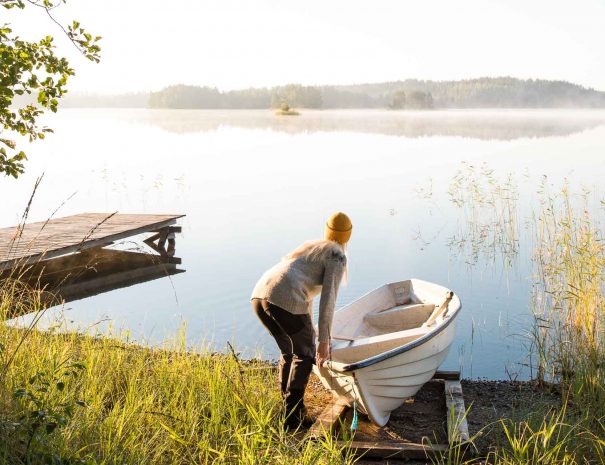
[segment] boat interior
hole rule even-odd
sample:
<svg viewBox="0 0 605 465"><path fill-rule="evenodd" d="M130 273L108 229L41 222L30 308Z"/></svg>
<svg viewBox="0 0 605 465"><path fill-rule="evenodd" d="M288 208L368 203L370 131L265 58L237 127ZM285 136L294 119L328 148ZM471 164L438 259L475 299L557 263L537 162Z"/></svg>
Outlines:
<svg viewBox="0 0 605 465"><path fill-rule="evenodd" d="M447 289L423 281L409 280L385 285L369 293L335 313L332 331L332 359L339 362L353 363L409 343L423 336L432 330L442 321L447 310L443 305L446 299Z"/></svg>

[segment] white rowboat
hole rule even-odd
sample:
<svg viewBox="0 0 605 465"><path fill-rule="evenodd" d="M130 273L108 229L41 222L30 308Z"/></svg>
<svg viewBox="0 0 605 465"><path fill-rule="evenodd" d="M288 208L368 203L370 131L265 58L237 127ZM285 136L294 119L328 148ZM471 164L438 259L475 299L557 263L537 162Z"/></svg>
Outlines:
<svg viewBox="0 0 605 465"><path fill-rule="evenodd" d="M380 427L387 423L391 413L419 390L423 384L430 380L447 355L455 334L455 320L462 306L459 298L443 286L415 279L382 285L381 286L335 312L332 329L331 361L326 362L322 368L313 367L326 388L351 405L356 401L358 408Z"/></svg>

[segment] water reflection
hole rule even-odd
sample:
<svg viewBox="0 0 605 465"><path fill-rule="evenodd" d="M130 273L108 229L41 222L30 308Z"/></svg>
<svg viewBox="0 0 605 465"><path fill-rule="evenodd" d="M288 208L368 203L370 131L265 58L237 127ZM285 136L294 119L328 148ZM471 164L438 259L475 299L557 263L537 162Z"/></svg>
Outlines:
<svg viewBox="0 0 605 465"><path fill-rule="evenodd" d="M507 173L501 180L486 163L476 166L464 162L453 177L448 190L449 200L461 213L457 231L445 242L451 251L461 256L468 265L476 265L482 257L487 262L494 263L499 259L507 269L511 267L519 252L519 222L517 208L519 193L517 182L512 173Z"/></svg>
<svg viewBox="0 0 605 465"><path fill-rule="evenodd" d="M23 282L35 288L43 288L42 301L43 305L53 305L75 301L107 292L186 272L177 266L182 262L180 258L174 256L174 244L169 244L168 252L158 255L137 251L98 248L83 250L75 254L42 261L17 272ZM0 275L0 280L15 275L16 270L5 270ZM14 318L22 315L9 315Z"/></svg>
<svg viewBox="0 0 605 465"><path fill-rule="evenodd" d="M263 129L293 134L320 132L352 132L400 136L412 138L439 136L451 136L490 140L512 140L522 138L539 138L555 136L566 136L605 124L605 113L601 111L583 111L563 110L559 111L527 110L459 110L437 111L404 111L356 110L327 111L305 110L297 117L280 117L269 111L257 110L224 111L220 110L133 110L120 115L124 118L157 126L169 132L181 134L186 133L215 131L222 127L233 127L249 129Z"/></svg>
<svg viewBox="0 0 605 465"><path fill-rule="evenodd" d="M95 110L69 110L57 114L56 134L32 148L30 165L22 180L4 185L4 196L18 201L0 203L0 216L6 224L13 224L22 207L18 200L28 198L35 174L47 172L31 214L42 220L75 190L79 190L60 214L80 213L84 211L187 212L177 250L187 258L187 273L105 293L67 305L64 314L83 328L107 319L114 328L129 329L134 340L157 345L173 337L186 321L188 344L197 348L204 340L221 350L228 340L249 356L277 357L275 345L249 309L249 293L260 272L297 244L321 234L321 220L337 209L355 218L356 235L350 246L350 280L338 293L338 308L386 282L416 277L449 286L464 300L457 336L443 369L463 369L466 376L505 377L528 354L525 346L509 335L521 333L532 325L529 307L532 270L524 220L531 211L531 200L543 173L554 180L571 175L574 184L598 185L605 174L603 159L605 125L568 137L545 137L507 141L484 141L463 137L386 137L372 132L381 120L412 116L388 112L304 112L301 116L283 120L265 112L239 112ZM452 177L464 160L477 168L486 161L500 184L509 172L515 173L519 191L516 203L520 250L512 270L503 268L500 258L494 264L481 252L477 265L469 266L472 255L460 255L445 242L465 229L464 210L452 206L449 190ZM605 112L502 112L500 116L487 112L451 112L443 118L468 113L477 133L493 134L493 120L527 122L534 134L537 120L556 127L579 128L602 117ZM324 129L346 119L355 120L361 133ZM272 119L264 126L236 127L238 121L248 118ZM325 119L318 132L304 132L306 119ZM491 209L482 209L483 224L489 224ZM271 129L281 124L293 134ZM174 133L162 129L159 123L173 126ZM419 232L424 242L411 240ZM207 133L194 126L207 124ZM431 127L448 127L437 122Z"/></svg>

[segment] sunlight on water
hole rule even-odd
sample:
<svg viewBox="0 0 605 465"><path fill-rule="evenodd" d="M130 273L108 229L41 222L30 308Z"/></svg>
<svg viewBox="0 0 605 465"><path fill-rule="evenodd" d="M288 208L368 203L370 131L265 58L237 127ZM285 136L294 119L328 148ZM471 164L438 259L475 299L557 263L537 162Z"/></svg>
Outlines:
<svg viewBox="0 0 605 465"><path fill-rule="evenodd" d="M81 327L128 327L134 339L155 343L173 335L184 321L192 345L210 339L221 349L229 339L249 355L261 350L268 358L277 355L272 341L251 313L248 300L253 285L263 271L300 242L322 236L324 219L335 210L345 211L355 223L350 249L350 283L339 292L338 305L345 304L383 283L416 277L446 285L460 295L464 306L458 322L458 335L443 368L464 370L465 376L499 378L529 375L522 365L526 360L525 333L531 320L528 309L531 286L530 252L517 244L527 232L523 221L531 212L531 198L544 174L555 184L565 177L588 186L597 186L605 172L602 160L605 143L605 112L509 111L410 112L348 111L303 112L302 116L284 122L269 112L237 111L66 110L51 121L56 133L41 144L32 145L26 174L16 182L6 180L0 187L2 197L11 201L0 203L2 226L15 225L24 208L36 175L45 174L30 215L31 221L44 219L75 191L75 195L57 212L58 216L83 212L185 213L182 234L177 236L177 255L183 258L184 273L66 303L65 316ZM514 213L510 203L482 203L451 190L458 172L458 187L470 180L463 164L490 169L493 182L477 167L476 182L502 187L511 173L515 184ZM491 209L505 216L519 238L506 236L511 230L498 230L488 215ZM503 264L501 254L516 246L513 260ZM47 324L55 318L57 312L47 314Z"/></svg>

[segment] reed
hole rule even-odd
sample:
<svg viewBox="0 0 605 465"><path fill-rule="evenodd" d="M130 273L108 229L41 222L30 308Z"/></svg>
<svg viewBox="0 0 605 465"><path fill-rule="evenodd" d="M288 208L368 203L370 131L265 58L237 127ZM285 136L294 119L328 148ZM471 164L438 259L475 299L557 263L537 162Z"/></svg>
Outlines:
<svg viewBox="0 0 605 465"><path fill-rule="evenodd" d="M460 211L461 221L457 232L448 239L447 244L451 250L456 252L468 265L476 265L481 258L493 264L500 259L505 267L510 268L513 264L519 253L518 186L514 176L510 173L501 178L485 163L478 166L463 163L453 177L448 189L449 201Z"/></svg>
<svg viewBox="0 0 605 465"><path fill-rule="evenodd" d="M529 406L531 411L525 418L501 419L496 426L501 439L484 458L461 457L454 448L436 462L444 464L488 463L497 465L546 464L578 464L605 463L605 263L605 240L601 220L603 211L586 190L575 194L566 182L558 192L550 193L548 181L545 177L537 192L539 205L528 223L534 225L533 250L534 276L531 304L534 322L529 331L535 380L547 389L555 389L562 393L561 407ZM462 234L451 239L450 246L457 246L473 263L483 253L492 251L506 259L515 257L518 246L515 179L509 178L503 183L499 182L487 167L478 168L468 165L459 170L450 186L450 199L462 212L463 221ZM492 232L501 237L492 237Z"/></svg>
<svg viewBox="0 0 605 465"><path fill-rule="evenodd" d="M534 258L537 278L534 285L532 302L535 321L533 336L536 355L537 377L539 381L560 382L573 393L574 401L588 402L598 410L593 411L596 418L605 415L605 370L603 364L605 353L605 240L599 220L595 213L591 214L586 195L573 196L566 185L557 195L542 196L541 209L537 218L537 241Z"/></svg>
<svg viewBox="0 0 605 465"><path fill-rule="evenodd" d="M527 423L501 424L507 440L506 445L493 454L493 463L512 464L560 464L602 463L605 432L602 421L605 416L605 369L603 362L605 355L605 240L600 223L600 210L591 206L589 192L573 193L566 182L558 192L550 193L545 179L539 189L539 208L534 218L535 232L534 257L535 274L532 299L534 322L531 334L536 381L545 386L555 387L562 392L562 407L557 411L546 413L539 424L532 427Z"/></svg>

